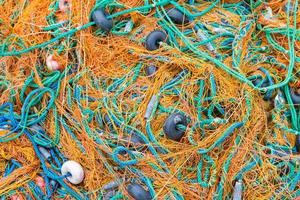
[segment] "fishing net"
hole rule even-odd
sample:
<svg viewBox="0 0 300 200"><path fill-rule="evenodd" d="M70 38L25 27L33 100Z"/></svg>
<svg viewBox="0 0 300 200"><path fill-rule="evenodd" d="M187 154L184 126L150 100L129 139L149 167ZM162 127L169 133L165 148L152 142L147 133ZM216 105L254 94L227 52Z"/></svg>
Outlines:
<svg viewBox="0 0 300 200"><path fill-rule="evenodd" d="M75 0L0 0L0 199L228 199L285 199L294 199L300 196L300 170L298 153L300 149L300 83L299 79L300 65L300 16L298 0L250 1L224 0L205 1L139 0L93 0L89 1ZM84 178L80 179L78 170L83 170ZM63 169L66 165L70 167L65 174Z"/></svg>

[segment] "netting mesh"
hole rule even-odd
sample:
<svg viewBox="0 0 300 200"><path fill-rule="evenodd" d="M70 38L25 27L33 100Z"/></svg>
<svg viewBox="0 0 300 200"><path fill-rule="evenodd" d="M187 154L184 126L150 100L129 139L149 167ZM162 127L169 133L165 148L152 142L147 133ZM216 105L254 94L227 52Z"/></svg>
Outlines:
<svg viewBox="0 0 300 200"><path fill-rule="evenodd" d="M97 1L61 0L56 1L22 0L0 0L0 194L3 199L138 199L127 187L135 182L144 188L144 192L154 199L232 199L235 194L242 192L243 199L293 199L299 196L299 168L297 143L300 125L299 114L299 55L299 8L297 0L259 1L201 1L137 0L123 1L101 0ZM79 185L72 184L69 178L78 176L71 171L66 175L60 171L67 160L74 160L83 167L85 178ZM168 134L169 129L171 134L183 133L179 140L172 140ZM109 32L103 30L110 18L114 24ZM165 34L166 39L156 38L155 30L161 30L160 35ZM242 180L242 191L236 190L237 180ZM113 188L105 189L111 181L119 183ZM157 46L153 52L147 49L147 44ZM180 115L181 119L169 120L174 114ZM147 71L150 66L155 66L153 75ZM91 14L102 9L95 20ZM187 23L176 24L175 21L187 19ZM181 121L184 117L186 124Z"/></svg>

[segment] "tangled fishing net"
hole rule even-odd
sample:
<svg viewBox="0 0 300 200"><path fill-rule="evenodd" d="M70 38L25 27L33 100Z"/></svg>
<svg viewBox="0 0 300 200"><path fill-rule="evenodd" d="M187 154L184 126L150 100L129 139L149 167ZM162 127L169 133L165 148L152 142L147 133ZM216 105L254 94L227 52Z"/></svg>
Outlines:
<svg viewBox="0 0 300 200"><path fill-rule="evenodd" d="M198 0L143 0L0 0L0 195L3 199L199 199L294 199L300 196L300 165L299 161L300 141L300 14L298 0L243 0Z"/></svg>

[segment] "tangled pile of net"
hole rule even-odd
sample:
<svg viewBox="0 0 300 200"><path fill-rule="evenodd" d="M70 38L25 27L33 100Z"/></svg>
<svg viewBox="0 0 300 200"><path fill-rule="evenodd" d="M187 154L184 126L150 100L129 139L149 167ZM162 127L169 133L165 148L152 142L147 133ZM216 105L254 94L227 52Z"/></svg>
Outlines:
<svg viewBox="0 0 300 200"><path fill-rule="evenodd" d="M300 196L300 172L299 167L300 135L300 79L300 14L298 0L255 1L217 0L212 1L196 0L88 0L0 0L0 199L143 199L127 187L134 184L141 186L139 192L148 194L148 199L238 199L239 195L246 199L292 199ZM70 178L77 174L62 174L62 165L68 161L75 161L84 170L84 181L73 184ZM186 123L177 124L172 130L183 134L175 140L167 134L167 121L175 115L185 119ZM155 49L148 48L152 33L167 37L151 44ZM101 13L94 18L93 12ZM112 21L112 28L106 25Z"/></svg>

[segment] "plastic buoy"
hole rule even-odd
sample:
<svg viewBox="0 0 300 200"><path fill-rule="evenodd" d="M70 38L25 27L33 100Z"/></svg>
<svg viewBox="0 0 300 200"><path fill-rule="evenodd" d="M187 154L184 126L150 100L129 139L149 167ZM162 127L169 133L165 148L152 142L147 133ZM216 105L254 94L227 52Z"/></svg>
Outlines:
<svg viewBox="0 0 300 200"><path fill-rule="evenodd" d="M127 190L131 197L132 197L136 200L150 200L152 199L150 193L144 189L141 185L134 183L133 184L129 184L127 187Z"/></svg>
<svg viewBox="0 0 300 200"><path fill-rule="evenodd" d="M178 141L181 139L184 134L185 131L178 128L177 129L177 125L180 125L187 126L187 121L186 117L182 114L178 113L174 113L169 116L165 122L163 129L167 137L173 140Z"/></svg>
<svg viewBox="0 0 300 200"><path fill-rule="evenodd" d="M108 126L111 126L112 124L112 122L108 114L105 114L103 118L103 122Z"/></svg>
<svg viewBox="0 0 300 200"><path fill-rule="evenodd" d="M157 69L156 66L152 65L146 67L146 72L147 76L151 76L155 73Z"/></svg>
<svg viewBox="0 0 300 200"><path fill-rule="evenodd" d="M41 146L38 147L38 148L43 157L47 160L51 157L51 155L47 149Z"/></svg>
<svg viewBox="0 0 300 200"><path fill-rule="evenodd" d="M145 46L147 50L151 51L159 49L160 45L160 42L165 42L167 38L167 37L166 33L160 30L157 30L153 31L146 37Z"/></svg>
<svg viewBox="0 0 300 200"><path fill-rule="evenodd" d="M167 14L168 16L172 21L173 22L176 24L185 24L189 22L188 18L186 18L186 17L182 12L175 8L170 8L172 9L167 10Z"/></svg>
<svg viewBox="0 0 300 200"><path fill-rule="evenodd" d="M296 140L295 144L296 148L297 151L300 152L300 135L296 135Z"/></svg>
<svg viewBox="0 0 300 200"><path fill-rule="evenodd" d="M41 176L37 176L35 179L36 184L41 188L43 188L44 189L46 185L44 180Z"/></svg>
<svg viewBox="0 0 300 200"><path fill-rule="evenodd" d="M299 94L297 89L291 88L290 91L290 95L293 102L293 103L298 105L299 103L300 105L300 94Z"/></svg>
<svg viewBox="0 0 300 200"><path fill-rule="evenodd" d="M61 67L58 62L53 59L53 55L49 55L46 59L46 63L47 67L50 71L54 71L62 69L61 68Z"/></svg>
<svg viewBox="0 0 300 200"><path fill-rule="evenodd" d="M61 12L65 12L69 10L70 9L70 5L69 0L59 0L59 8Z"/></svg>
<svg viewBox="0 0 300 200"><path fill-rule="evenodd" d="M150 100L147 106L145 115L144 116L145 119L149 119L153 111L154 107L156 104L158 100L158 96L157 95L153 95Z"/></svg>
<svg viewBox="0 0 300 200"><path fill-rule="evenodd" d="M233 200L241 200L242 198L242 186L243 188L242 184L243 184L241 179L239 180L235 183L235 185L233 193Z"/></svg>
<svg viewBox="0 0 300 200"><path fill-rule="evenodd" d="M269 84L268 80L264 80L260 77L258 78L257 78L251 82L256 86L263 87L265 87L269 86Z"/></svg>
<svg viewBox="0 0 300 200"><path fill-rule="evenodd" d="M92 14L92 20L96 23L97 27L101 28L103 31L108 32L112 29L113 25L113 23L112 19L107 19L108 13L103 9L102 8L95 10Z"/></svg>
<svg viewBox="0 0 300 200"><path fill-rule="evenodd" d="M108 191L116 188L123 182L119 181L115 180L116 181L112 181L103 186L102 189Z"/></svg>
<svg viewBox="0 0 300 200"><path fill-rule="evenodd" d="M77 162L70 160L64 163L61 168L61 174L64 175L70 174L71 175L67 177L68 181L75 185L79 184L83 181L84 177L84 171L81 165Z"/></svg>

